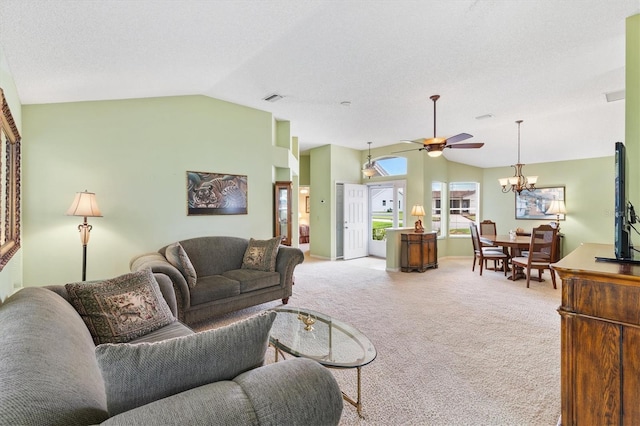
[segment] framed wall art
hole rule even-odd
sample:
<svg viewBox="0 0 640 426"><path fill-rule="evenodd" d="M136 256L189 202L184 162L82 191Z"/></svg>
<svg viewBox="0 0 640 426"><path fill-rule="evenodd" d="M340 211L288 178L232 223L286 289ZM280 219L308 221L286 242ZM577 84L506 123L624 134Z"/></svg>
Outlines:
<svg viewBox="0 0 640 426"><path fill-rule="evenodd" d="M20 233L21 229L20 221L21 199L21 138L2 89L0 89L0 269L1 271L20 247L21 241Z"/></svg>
<svg viewBox="0 0 640 426"><path fill-rule="evenodd" d="M547 213L551 203L555 199L565 201L565 186L558 186L556 187L551 187L537 188L533 191L524 190L519 194L515 194L515 218L527 220L556 220L556 214ZM559 220L565 220L565 214L559 214Z"/></svg>
<svg viewBox="0 0 640 426"><path fill-rule="evenodd" d="M218 173L187 171L187 185L188 215L224 215L247 214L247 175L235 175Z"/></svg>

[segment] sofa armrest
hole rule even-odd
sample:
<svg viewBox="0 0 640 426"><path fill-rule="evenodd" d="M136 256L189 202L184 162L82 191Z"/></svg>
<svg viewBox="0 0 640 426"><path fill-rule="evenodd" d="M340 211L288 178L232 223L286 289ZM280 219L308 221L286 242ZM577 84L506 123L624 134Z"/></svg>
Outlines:
<svg viewBox="0 0 640 426"><path fill-rule="evenodd" d="M304 261L304 254L299 248L284 246L280 246L278 252L276 260L276 271L280 273L280 286L284 288L288 288L288 292L287 297L291 295L291 288L293 284L293 273L296 266Z"/></svg>
<svg viewBox="0 0 640 426"><path fill-rule="evenodd" d="M153 272L159 284L166 281L162 276L166 276L171 281L174 291L177 310L177 317L180 321L184 321L184 311L190 307L190 294L188 285L185 278L179 270L169 263L162 254L155 252L135 256L130 262L130 270L133 272L148 268Z"/></svg>
<svg viewBox="0 0 640 426"><path fill-rule="evenodd" d="M108 425L156 424L181 426L187 424L246 425L337 425L341 416L343 405L341 392L331 372L314 361L301 358L295 358L264 366L244 373L229 381L222 381L205 385L147 404L112 417L101 424Z"/></svg>
<svg viewBox="0 0 640 426"><path fill-rule="evenodd" d="M240 385L251 402L256 415L260 424L285 425L338 425L343 407L343 397L338 384L330 371L315 361L303 358L294 358L268 365L243 373L232 380Z"/></svg>

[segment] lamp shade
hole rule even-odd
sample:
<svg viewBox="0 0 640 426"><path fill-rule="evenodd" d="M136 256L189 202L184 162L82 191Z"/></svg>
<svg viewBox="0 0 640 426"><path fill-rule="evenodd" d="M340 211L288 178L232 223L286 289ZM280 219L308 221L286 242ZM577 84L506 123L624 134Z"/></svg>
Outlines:
<svg viewBox="0 0 640 426"><path fill-rule="evenodd" d="M566 208L563 200L559 200L555 199L550 203L550 205L546 212L548 214L554 214L558 215L562 214L566 214Z"/></svg>
<svg viewBox="0 0 640 426"><path fill-rule="evenodd" d="M76 193L75 197L71 205L65 215L88 217L103 217L97 204L95 193L93 193L86 191Z"/></svg>
<svg viewBox="0 0 640 426"><path fill-rule="evenodd" d="M414 216L421 217L425 216L425 211L422 205L414 205L412 208L411 212L411 216Z"/></svg>

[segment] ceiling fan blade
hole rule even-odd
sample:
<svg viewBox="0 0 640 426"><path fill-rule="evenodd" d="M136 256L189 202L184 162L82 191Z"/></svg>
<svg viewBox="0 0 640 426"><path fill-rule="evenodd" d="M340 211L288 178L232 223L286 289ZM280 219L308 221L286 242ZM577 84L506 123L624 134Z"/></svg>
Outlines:
<svg viewBox="0 0 640 426"><path fill-rule="evenodd" d="M485 143L465 143L463 144L447 145L447 148L464 149L476 148L480 148L485 145L483 144Z"/></svg>
<svg viewBox="0 0 640 426"><path fill-rule="evenodd" d="M465 133L461 133L450 137L446 139L446 144L448 145L457 143L468 139L473 137L472 135Z"/></svg>
<svg viewBox="0 0 640 426"><path fill-rule="evenodd" d="M406 152L413 151L420 151L426 149L423 147L421 148L416 148L405 150L390 152L393 154Z"/></svg>
<svg viewBox="0 0 640 426"><path fill-rule="evenodd" d="M412 139L414 140L406 139L400 140L400 142L407 143L413 143L423 145L424 145L425 138L419 138L417 139Z"/></svg>

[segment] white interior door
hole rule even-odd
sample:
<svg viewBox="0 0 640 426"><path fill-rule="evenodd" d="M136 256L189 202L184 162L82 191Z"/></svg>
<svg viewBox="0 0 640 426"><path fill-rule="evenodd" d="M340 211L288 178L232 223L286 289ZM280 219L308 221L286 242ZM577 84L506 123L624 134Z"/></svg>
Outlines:
<svg viewBox="0 0 640 426"><path fill-rule="evenodd" d="M360 257L368 256L368 250L367 246L368 240L368 193L366 185L348 184L344 184L344 247L343 256L344 260Z"/></svg>

